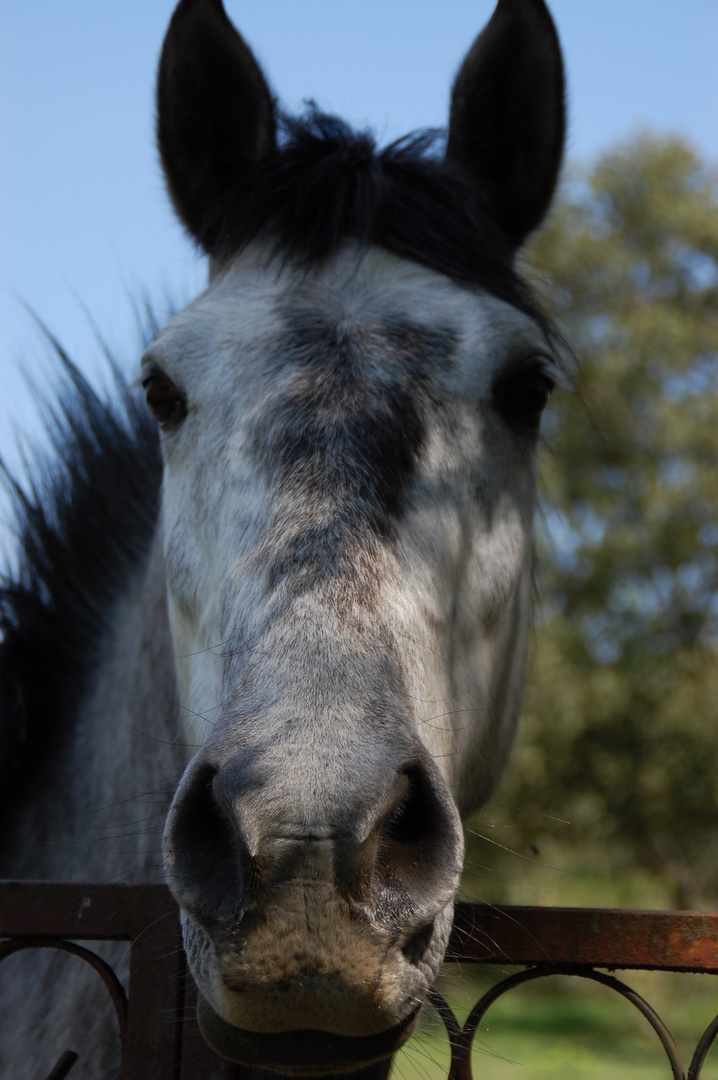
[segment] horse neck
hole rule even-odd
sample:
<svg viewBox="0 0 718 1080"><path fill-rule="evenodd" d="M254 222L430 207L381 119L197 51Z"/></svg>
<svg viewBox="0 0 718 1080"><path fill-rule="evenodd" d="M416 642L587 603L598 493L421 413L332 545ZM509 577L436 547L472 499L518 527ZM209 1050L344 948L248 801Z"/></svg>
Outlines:
<svg viewBox="0 0 718 1080"><path fill-rule="evenodd" d="M108 608L97 670L76 713L61 756L27 785L25 799L17 809L19 820L12 849L5 858L2 872L4 876L104 881L162 881L161 831L167 810L188 755L177 735L173 660L166 609L160 538L156 536L149 554L138 563L121 597Z"/></svg>

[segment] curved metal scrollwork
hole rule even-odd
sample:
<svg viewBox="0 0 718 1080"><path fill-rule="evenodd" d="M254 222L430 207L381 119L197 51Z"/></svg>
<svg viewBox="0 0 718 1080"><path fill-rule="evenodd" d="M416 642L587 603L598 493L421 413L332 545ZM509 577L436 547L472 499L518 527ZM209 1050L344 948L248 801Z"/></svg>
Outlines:
<svg viewBox="0 0 718 1080"><path fill-rule="evenodd" d="M649 1003L630 987L613 976L588 968L574 968L539 965L511 975L496 984L482 996L471 1011L464 1025L460 1026L452 1010L446 1001L435 989L430 992L429 1000L439 1014L448 1032L451 1049L451 1062L448 1080L472 1080L471 1053L474 1037L480 1023L490 1006L499 998L519 985L555 975L566 975L582 977L606 986L630 1001L642 1014L655 1032L667 1057L674 1080L684 1080L685 1076L676 1045L667 1027ZM687 1080L699 1080L702 1067L709 1049L718 1034L718 1015L703 1034L695 1052L687 1076Z"/></svg>
<svg viewBox="0 0 718 1080"><path fill-rule="evenodd" d="M702 1067L705 1061L706 1056L718 1033L718 1016L716 1016L707 1028L700 1040L693 1057L687 1075L687 1080L699 1080Z"/></svg>
<svg viewBox="0 0 718 1080"><path fill-rule="evenodd" d="M28 949L49 948L69 953L89 964L99 975L106 987L113 1003L117 1018L123 1055L126 1043L128 1008L128 999L124 988L111 966L102 958L88 949L71 941L49 938L21 938L0 943L0 962L14 954ZM77 1059L77 1055L67 1050L62 1056L47 1080L64 1080Z"/></svg>

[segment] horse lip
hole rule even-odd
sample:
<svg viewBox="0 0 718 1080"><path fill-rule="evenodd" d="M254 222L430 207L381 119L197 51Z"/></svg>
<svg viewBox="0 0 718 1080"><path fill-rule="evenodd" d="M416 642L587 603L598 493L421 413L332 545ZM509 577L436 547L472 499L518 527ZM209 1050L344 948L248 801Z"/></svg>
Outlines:
<svg viewBox="0 0 718 1080"><path fill-rule="evenodd" d="M215 1012L202 994L198 993L197 1015L201 1032L206 1041L215 1052L229 1060L245 1066L258 1066L296 1075L321 1075L344 1071L349 1072L389 1057L403 1045L413 1032L419 1015L420 1005L405 1019L393 1027L374 1035L356 1037L333 1034L317 1030L302 1030L288 1031L281 1034L250 1032L231 1025Z"/></svg>

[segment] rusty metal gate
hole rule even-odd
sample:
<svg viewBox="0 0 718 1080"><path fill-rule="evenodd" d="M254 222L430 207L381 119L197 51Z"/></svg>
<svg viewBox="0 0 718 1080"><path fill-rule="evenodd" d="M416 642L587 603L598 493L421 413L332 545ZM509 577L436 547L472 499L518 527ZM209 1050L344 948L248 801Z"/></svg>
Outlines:
<svg viewBox="0 0 718 1080"><path fill-rule="evenodd" d="M115 1006L122 1047L122 1080L249 1080L250 1070L223 1061L210 1051L199 1034L194 1014L195 991L185 965L176 905L165 886L90 885L49 882L0 882L0 953L0 960L24 948L53 948L69 951L92 965L102 979ZM599 982L627 998L643 1015L665 1051L667 1075L679 1080L698 1080L706 1055L718 1032L718 1015L700 1037L686 1075L670 1033L653 1008L619 978L599 970L654 970L718 974L718 914L513 906L508 908L459 902L447 959L484 964L517 965L524 969L501 980L481 997L462 1027L443 998L434 990L430 999L447 1027L452 1055L449 1080L471 1080L471 1049L473 1038L488 1008L501 996L520 984L563 973ZM130 941L130 973L128 993L107 963L79 941ZM70 1074L77 1055L65 1050L47 1080L61 1080Z"/></svg>

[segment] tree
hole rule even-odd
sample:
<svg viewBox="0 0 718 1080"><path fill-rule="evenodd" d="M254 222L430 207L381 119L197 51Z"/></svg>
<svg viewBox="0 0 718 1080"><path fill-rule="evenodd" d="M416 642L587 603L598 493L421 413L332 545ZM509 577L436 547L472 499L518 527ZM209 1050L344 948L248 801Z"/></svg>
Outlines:
<svg viewBox="0 0 718 1080"><path fill-rule="evenodd" d="M499 801L504 807L535 806L573 823L572 833L610 875L633 865L664 876L676 905L715 903L718 897L718 177L680 141L642 136L604 156L590 174L573 173L550 223L531 246L530 263L541 268L549 303L578 352L578 401L558 392L546 422L547 453L543 471L544 525L538 539L539 601L523 728ZM519 847L531 844L542 830L524 820L515 832ZM486 863L485 852L473 851L474 860Z"/></svg>

